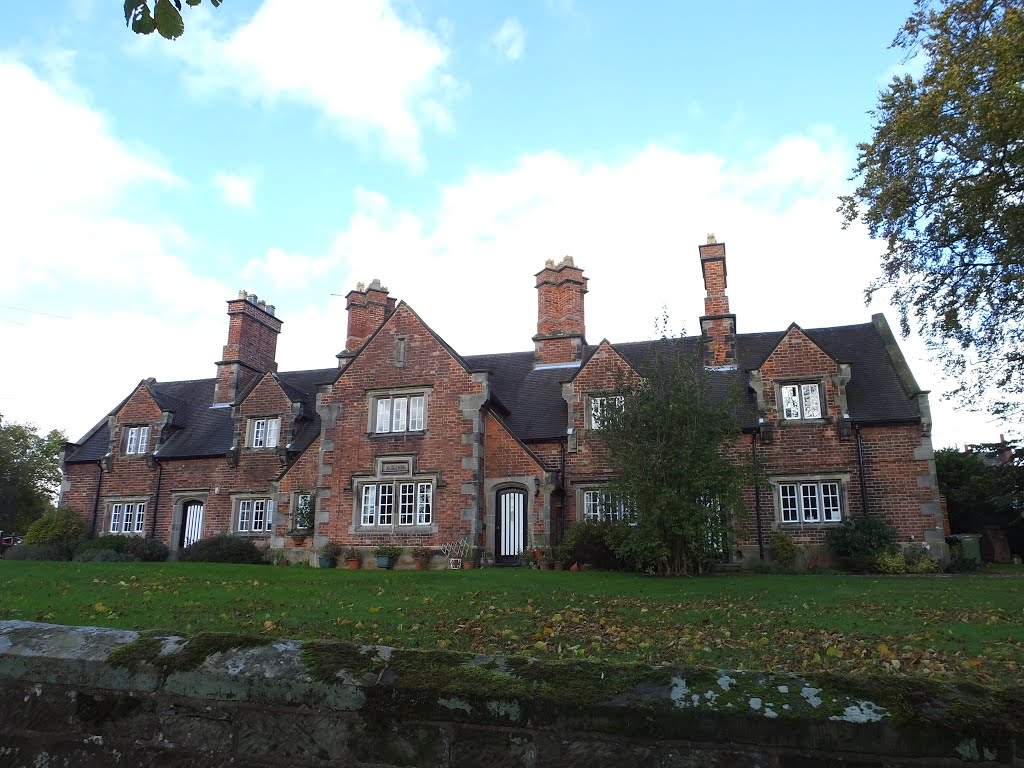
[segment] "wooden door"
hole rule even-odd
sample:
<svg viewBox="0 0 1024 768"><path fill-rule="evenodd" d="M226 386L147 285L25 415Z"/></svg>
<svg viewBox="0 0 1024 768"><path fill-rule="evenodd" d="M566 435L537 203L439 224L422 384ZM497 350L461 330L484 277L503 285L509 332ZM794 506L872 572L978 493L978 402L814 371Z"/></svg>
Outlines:
<svg viewBox="0 0 1024 768"><path fill-rule="evenodd" d="M497 494L495 532L495 564L512 565L518 563L520 552L524 550L526 539L526 492L520 489L502 489Z"/></svg>
<svg viewBox="0 0 1024 768"><path fill-rule="evenodd" d="M202 502L194 501L185 503L183 513L182 528L182 532L180 544L182 548L186 548L202 537L204 506Z"/></svg>

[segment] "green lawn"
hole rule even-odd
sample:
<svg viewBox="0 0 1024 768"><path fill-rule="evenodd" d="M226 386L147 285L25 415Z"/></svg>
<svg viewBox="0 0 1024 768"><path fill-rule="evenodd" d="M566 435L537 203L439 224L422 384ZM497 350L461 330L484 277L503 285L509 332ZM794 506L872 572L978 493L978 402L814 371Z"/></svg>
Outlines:
<svg viewBox="0 0 1024 768"><path fill-rule="evenodd" d="M665 579L622 574L491 569L467 571L357 571L203 564L0 562L0 618L138 629L164 629L187 635L203 631L229 631L290 638L331 638L404 647L593 658L764 670L925 676L945 680L968 680L988 685L1024 685L1024 568L1002 569L995 575L948 577L901 577L728 575L689 579Z"/></svg>

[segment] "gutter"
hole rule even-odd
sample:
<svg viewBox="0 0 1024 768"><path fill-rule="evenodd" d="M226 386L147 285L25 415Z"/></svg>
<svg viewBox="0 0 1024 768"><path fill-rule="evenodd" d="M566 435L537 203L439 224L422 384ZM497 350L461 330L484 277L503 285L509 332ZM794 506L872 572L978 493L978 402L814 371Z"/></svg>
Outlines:
<svg viewBox="0 0 1024 768"><path fill-rule="evenodd" d="M96 528L103 476L103 463L100 459L97 463L98 471L98 481L94 500L90 533L90 539L96 536Z"/></svg>
<svg viewBox="0 0 1024 768"><path fill-rule="evenodd" d="M157 515L158 513L163 466L154 455L153 459L157 466L158 473L154 498L153 512L151 517L152 521L151 526L150 538L155 538L156 534Z"/></svg>
<svg viewBox="0 0 1024 768"><path fill-rule="evenodd" d="M858 462L860 487L862 499L863 516L867 516L870 512L867 491L867 487L865 473L865 465L862 438L860 424L855 424L854 429L856 441Z"/></svg>

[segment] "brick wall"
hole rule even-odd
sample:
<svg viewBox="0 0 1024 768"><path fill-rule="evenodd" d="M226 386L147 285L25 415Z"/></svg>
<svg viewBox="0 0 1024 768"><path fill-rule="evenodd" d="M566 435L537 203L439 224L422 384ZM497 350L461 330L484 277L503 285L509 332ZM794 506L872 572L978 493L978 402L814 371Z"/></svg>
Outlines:
<svg viewBox="0 0 1024 768"><path fill-rule="evenodd" d="M453 538L478 537L481 523L479 500L483 478L480 409L486 398L486 374L469 374L406 304L401 305L346 369L345 373L322 398L323 407L338 406L337 422L324 428L320 509L325 518L317 532L343 544L373 546L391 539L406 547L419 543L438 545ZM354 532L355 501L352 476L373 473L377 456L413 456L417 475L430 474L438 479L434 490L433 511L435 531ZM426 428L421 434L370 435L370 411L375 393L401 389L426 392ZM396 338L405 338L405 361L396 365Z"/></svg>

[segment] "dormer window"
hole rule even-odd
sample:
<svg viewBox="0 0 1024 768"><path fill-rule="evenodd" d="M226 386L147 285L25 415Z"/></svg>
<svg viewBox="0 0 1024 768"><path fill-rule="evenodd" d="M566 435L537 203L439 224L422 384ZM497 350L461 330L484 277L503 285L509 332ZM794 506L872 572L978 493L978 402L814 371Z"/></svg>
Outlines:
<svg viewBox="0 0 1024 768"><path fill-rule="evenodd" d="M139 455L147 453L149 437L149 426L133 426L127 428L126 432L124 452L127 455Z"/></svg>
<svg viewBox="0 0 1024 768"><path fill-rule="evenodd" d="M274 448L278 447L280 428L280 418L261 418L249 420L247 445L251 448Z"/></svg>
<svg viewBox="0 0 1024 768"><path fill-rule="evenodd" d="M425 428L425 405L426 397L423 393L381 396L375 398L373 410L373 433L380 434L414 432L422 432Z"/></svg>
<svg viewBox="0 0 1024 768"><path fill-rule="evenodd" d="M787 420L818 419L822 418L822 409L820 395L820 388L818 383L795 383L780 385L780 396L783 419Z"/></svg>

